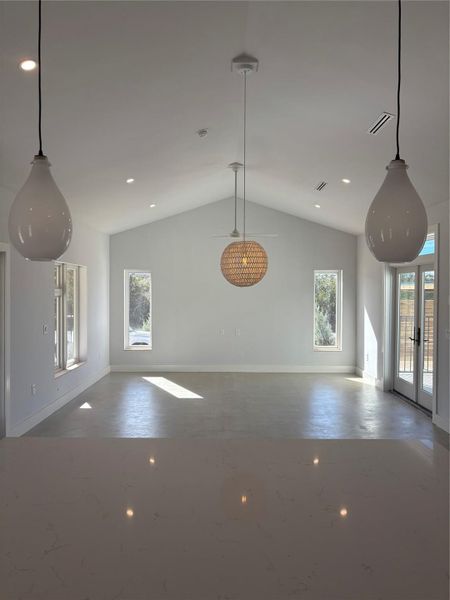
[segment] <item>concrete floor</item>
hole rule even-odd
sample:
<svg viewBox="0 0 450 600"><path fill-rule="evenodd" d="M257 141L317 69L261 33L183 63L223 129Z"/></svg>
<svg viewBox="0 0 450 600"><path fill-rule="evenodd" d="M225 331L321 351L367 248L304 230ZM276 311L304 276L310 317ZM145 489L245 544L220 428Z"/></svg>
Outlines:
<svg viewBox="0 0 450 600"><path fill-rule="evenodd" d="M381 392L354 375L303 374L192 373L111 373L77 398L30 431L27 436L73 437L176 438L257 438L376 439L380 438L401 439L409 438L432 440L437 434L429 417L394 395ZM170 388L173 383L183 387L190 393ZM149 377L157 377L150 383Z"/></svg>

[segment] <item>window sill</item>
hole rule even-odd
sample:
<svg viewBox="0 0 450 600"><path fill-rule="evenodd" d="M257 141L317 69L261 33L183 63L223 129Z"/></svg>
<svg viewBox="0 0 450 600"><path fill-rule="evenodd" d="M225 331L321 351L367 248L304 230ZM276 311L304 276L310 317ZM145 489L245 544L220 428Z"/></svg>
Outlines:
<svg viewBox="0 0 450 600"><path fill-rule="evenodd" d="M152 349L152 347L146 346L136 346L132 347L126 347L125 346L124 351L151 351Z"/></svg>
<svg viewBox="0 0 450 600"><path fill-rule="evenodd" d="M57 371L55 371L54 376L55 380L56 379L64 375L73 371L86 364L87 361L81 361L76 363L65 369L61 369Z"/></svg>
<svg viewBox="0 0 450 600"><path fill-rule="evenodd" d="M314 347L314 352L342 352L342 348L340 347Z"/></svg>

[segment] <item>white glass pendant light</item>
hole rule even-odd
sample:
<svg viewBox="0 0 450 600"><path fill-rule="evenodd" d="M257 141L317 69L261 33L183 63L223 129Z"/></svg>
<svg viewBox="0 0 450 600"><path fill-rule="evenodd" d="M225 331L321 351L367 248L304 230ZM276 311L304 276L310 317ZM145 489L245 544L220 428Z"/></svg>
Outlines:
<svg viewBox="0 0 450 600"><path fill-rule="evenodd" d="M268 258L264 248L257 242L246 239L246 130L247 108L247 74L256 71L258 66L258 60L242 55L233 60L233 68L243 75L244 83L243 139L243 230L242 241L231 242L224 250L221 257L221 271L226 280L233 285L239 287L250 287L260 282L266 274L268 266ZM237 208L237 167L235 173L235 228L231 235L233 237L238 237L236 214Z"/></svg>
<svg viewBox="0 0 450 600"><path fill-rule="evenodd" d="M15 248L26 258L35 261L50 261L59 258L69 246L72 234L72 222L68 205L53 179L50 170L50 164L42 149L41 116L42 112L41 77L41 24L42 0L38 1L39 16L38 37L38 85L39 107L39 151L32 162L32 167L28 178L12 204L9 217L9 233L10 239Z"/></svg>
<svg viewBox="0 0 450 600"><path fill-rule="evenodd" d="M401 0L398 0L398 74L397 97L397 120L396 137L397 151L396 156L387 167L387 175L380 189L373 200L366 218L365 228L366 240L369 248L377 260L381 262L396 263L410 262L418 256L426 239L428 227L427 217L424 205L409 178L407 172L408 167L404 160L400 158L399 139L400 115L401 54Z"/></svg>

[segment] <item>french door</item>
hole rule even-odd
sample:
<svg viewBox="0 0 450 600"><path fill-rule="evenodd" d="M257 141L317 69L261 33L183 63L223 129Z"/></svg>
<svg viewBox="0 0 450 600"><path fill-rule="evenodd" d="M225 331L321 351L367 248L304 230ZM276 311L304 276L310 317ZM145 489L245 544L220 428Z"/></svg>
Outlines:
<svg viewBox="0 0 450 600"><path fill-rule="evenodd" d="M434 325L436 312L436 297L435 272L433 264L414 267L404 267L396 269L396 309L394 389L411 400L431 411L434 391L435 343L434 336L435 329Z"/></svg>

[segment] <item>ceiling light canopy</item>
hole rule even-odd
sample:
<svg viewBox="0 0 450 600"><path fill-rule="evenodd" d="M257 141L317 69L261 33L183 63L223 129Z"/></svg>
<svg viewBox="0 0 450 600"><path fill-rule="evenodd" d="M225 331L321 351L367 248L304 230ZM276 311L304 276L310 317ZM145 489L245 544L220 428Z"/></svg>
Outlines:
<svg viewBox="0 0 450 600"><path fill-rule="evenodd" d="M232 68L243 76L244 84L243 97L244 95L243 118L243 229L242 241L233 242L226 247L221 256L221 270L223 275L228 282L238 287L247 287L252 286L260 282L266 274L268 266L268 257L263 247L258 242L246 240L246 136L247 114L247 75L258 70L258 61L246 55L240 55L233 60ZM236 237L240 236L237 226L237 173L241 165L237 162L231 165L235 174L235 226L231 236Z"/></svg>
<svg viewBox="0 0 450 600"><path fill-rule="evenodd" d="M37 68L37 62L31 59L27 59L20 62L20 68L25 71L31 71Z"/></svg>
<svg viewBox="0 0 450 600"><path fill-rule="evenodd" d="M426 239L428 227L427 216L423 203L411 182L406 171L408 167L404 160L400 158L399 136L400 118L401 53L401 0L398 0L398 66L397 101L396 156L387 167L387 174L369 209L366 220L365 229L366 240L370 250L377 260L381 262L396 263L410 262L417 257Z"/></svg>
<svg viewBox="0 0 450 600"><path fill-rule="evenodd" d="M69 246L72 235L72 222L69 209L50 172L50 164L42 149L42 106L41 83L42 64L41 59L41 28L42 0L38 2L38 79L39 117L38 121L39 139L39 150L32 163L32 168L28 178L16 197L10 210L8 227L11 242L21 255L30 260L37 261L50 261L59 258Z"/></svg>

